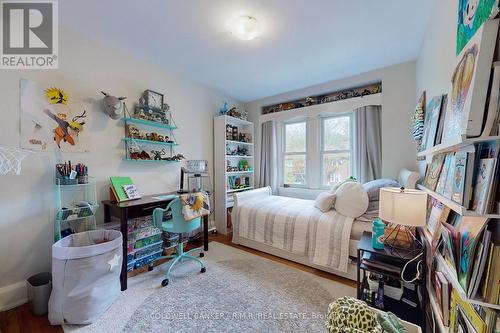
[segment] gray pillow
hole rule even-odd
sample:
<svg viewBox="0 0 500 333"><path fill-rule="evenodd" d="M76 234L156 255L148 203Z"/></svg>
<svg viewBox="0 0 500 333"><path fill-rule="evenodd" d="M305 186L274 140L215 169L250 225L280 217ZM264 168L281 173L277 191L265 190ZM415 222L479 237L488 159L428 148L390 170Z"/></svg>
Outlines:
<svg viewBox="0 0 500 333"><path fill-rule="evenodd" d="M379 192L380 188L389 187L399 187L399 183L395 180L391 179L378 179L366 183L362 185L364 190L367 192L370 203L373 201L377 201L379 200ZM378 207L378 202L377 203L377 209Z"/></svg>

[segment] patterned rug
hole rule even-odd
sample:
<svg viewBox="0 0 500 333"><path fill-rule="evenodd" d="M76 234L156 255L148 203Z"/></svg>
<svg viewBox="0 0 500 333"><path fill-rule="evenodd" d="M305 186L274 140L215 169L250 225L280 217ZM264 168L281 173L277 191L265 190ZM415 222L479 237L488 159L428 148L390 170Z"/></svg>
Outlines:
<svg viewBox="0 0 500 333"><path fill-rule="evenodd" d="M208 332L326 332L324 324L327 305L335 299L345 295L355 296L354 288L295 269L290 267L213 241L204 259L208 271L202 275L194 262L186 261L174 269L169 285L165 287L160 286L167 264L158 267L153 271L129 279L129 288L97 322L87 326L66 325L63 329L67 332Z"/></svg>

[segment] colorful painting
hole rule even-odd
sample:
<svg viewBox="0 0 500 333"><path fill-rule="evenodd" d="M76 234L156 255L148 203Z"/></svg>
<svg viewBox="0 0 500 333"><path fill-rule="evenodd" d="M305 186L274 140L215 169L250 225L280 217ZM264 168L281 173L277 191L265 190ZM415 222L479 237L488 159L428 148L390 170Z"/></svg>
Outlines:
<svg viewBox="0 0 500 333"><path fill-rule="evenodd" d="M498 27L498 20L490 20L485 23L481 27L465 47L460 54L451 79L451 94L448 96L449 100L448 107L446 111L442 142L445 142L458 139L464 136L470 137L477 136L481 134L490 76Z"/></svg>
<svg viewBox="0 0 500 333"><path fill-rule="evenodd" d="M494 17L498 12L499 9L498 4L498 0L459 0L458 9L456 53L458 56L468 42L474 35L484 22L490 18Z"/></svg>
<svg viewBox="0 0 500 333"><path fill-rule="evenodd" d="M436 189L437 183L439 179L443 164L445 156L444 154L440 154L438 155L434 155L430 164L428 165L427 170L426 176L424 182L425 187L433 191Z"/></svg>
<svg viewBox="0 0 500 333"><path fill-rule="evenodd" d="M74 104L70 97L65 90L54 87L42 88L35 82L30 80L20 79L20 113L21 147L28 149L42 151L50 151L57 149L68 152L83 152L87 151L83 143L85 142L85 133L84 129L86 126L88 113L79 106Z"/></svg>
<svg viewBox="0 0 500 333"><path fill-rule="evenodd" d="M467 152L460 151L455 154L455 163L454 168L455 169L451 170L453 176L452 180L453 188L452 192L451 199L461 205L463 201L465 180L467 161Z"/></svg>
<svg viewBox="0 0 500 333"><path fill-rule="evenodd" d="M480 214L484 214L487 212L489 195L492 185L495 168L497 160L496 158L485 158L479 160L479 168L477 171L477 176L474 191L473 204L472 209Z"/></svg>

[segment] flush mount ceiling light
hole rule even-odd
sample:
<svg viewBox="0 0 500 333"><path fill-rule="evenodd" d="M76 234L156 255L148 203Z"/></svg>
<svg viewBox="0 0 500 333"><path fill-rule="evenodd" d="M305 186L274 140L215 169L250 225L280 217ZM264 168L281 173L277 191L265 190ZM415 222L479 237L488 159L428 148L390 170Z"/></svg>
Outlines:
<svg viewBox="0 0 500 333"><path fill-rule="evenodd" d="M255 17L249 16L240 16L231 22L229 26L229 32L237 38L243 40L250 40L254 39L260 35L260 28L259 23Z"/></svg>

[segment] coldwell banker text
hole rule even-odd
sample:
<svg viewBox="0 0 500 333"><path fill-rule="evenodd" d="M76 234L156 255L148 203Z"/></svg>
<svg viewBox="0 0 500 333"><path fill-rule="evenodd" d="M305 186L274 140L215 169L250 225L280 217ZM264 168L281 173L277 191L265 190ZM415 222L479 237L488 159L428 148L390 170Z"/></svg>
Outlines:
<svg viewBox="0 0 500 333"><path fill-rule="evenodd" d="M1 16L1 57L0 68L5 69L56 69L58 66L58 20L57 1L45 0L31 1L0 0Z"/></svg>

